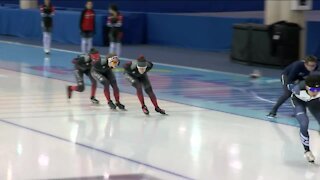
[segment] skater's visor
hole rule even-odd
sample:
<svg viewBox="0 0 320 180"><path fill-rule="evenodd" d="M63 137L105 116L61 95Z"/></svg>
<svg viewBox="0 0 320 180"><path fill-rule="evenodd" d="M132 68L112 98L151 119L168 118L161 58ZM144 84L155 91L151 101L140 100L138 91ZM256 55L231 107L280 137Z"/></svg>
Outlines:
<svg viewBox="0 0 320 180"><path fill-rule="evenodd" d="M148 67L146 66L142 66L144 67L138 66L137 67L137 68L142 69L146 69Z"/></svg>
<svg viewBox="0 0 320 180"><path fill-rule="evenodd" d="M119 63L119 58L117 56L113 56L109 58L108 57L108 62L113 66L117 66Z"/></svg>

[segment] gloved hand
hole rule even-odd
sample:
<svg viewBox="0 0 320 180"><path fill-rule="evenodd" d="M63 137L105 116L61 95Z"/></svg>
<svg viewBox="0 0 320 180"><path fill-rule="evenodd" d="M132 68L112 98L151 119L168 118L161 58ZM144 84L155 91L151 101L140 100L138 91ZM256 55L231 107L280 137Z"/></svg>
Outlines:
<svg viewBox="0 0 320 180"><path fill-rule="evenodd" d="M113 17L115 16L111 17L111 23L113 24L117 23L118 20L117 17Z"/></svg>
<svg viewBox="0 0 320 180"><path fill-rule="evenodd" d="M52 12L51 8L44 8L43 11L44 13L50 15Z"/></svg>
<svg viewBox="0 0 320 180"><path fill-rule="evenodd" d="M126 78L131 84L135 84L136 82L136 81L133 77L128 74L129 73L124 72L125 79Z"/></svg>
<svg viewBox="0 0 320 180"><path fill-rule="evenodd" d="M299 85L293 84L287 84L287 86L288 90L295 94L299 95L300 93L300 89Z"/></svg>

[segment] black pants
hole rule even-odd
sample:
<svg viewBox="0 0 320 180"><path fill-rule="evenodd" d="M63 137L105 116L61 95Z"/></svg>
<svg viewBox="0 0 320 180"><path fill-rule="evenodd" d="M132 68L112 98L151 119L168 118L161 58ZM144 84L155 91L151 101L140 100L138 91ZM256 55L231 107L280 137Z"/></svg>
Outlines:
<svg viewBox="0 0 320 180"><path fill-rule="evenodd" d="M92 31L81 31L81 37L84 38L92 38L94 36L94 32Z"/></svg>
<svg viewBox="0 0 320 180"><path fill-rule="evenodd" d="M41 25L43 32L52 32L53 22L51 17L45 17L47 18L43 18L41 22Z"/></svg>
<svg viewBox="0 0 320 180"><path fill-rule="evenodd" d="M77 87L78 85L77 91L82 92L85 90L84 75L85 74L90 80L92 84L92 86L96 87L96 81L93 77L90 72L90 70L83 71L78 69L76 69L75 71L74 69L74 74L77 81Z"/></svg>
<svg viewBox="0 0 320 180"><path fill-rule="evenodd" d="M155 108L158 108L157 99L153 91L151 84L147 75L146 74L140 77L138 77L125 73L125 78L130 82L132 86L136 88L136 93L142 107L145 106L143 93L142 89L144 88L144 90L148 95Z"/></svg>
<svg viewBox="0 0 320 180"><path fill-rule="evenodd" d="M122 39L123 34L121 30L122 29L114 28L110 28L108 34L109 41L112 42L120 43Z"/></svg>
<svg viewBox="0 0 320 180"><path fill-rule="evenodd" d="M282 75L281 77L281 81L283 90L283 94L279 97L276 103L273 107L271 111L271 113L272 113L276 114L279 108L285 101L289 99L292 93L293 92L289 91L287 87L288 83L287 77L286 75Z"/></svg>
<svg viewBox="0 0 320 180"><path fill-rule="evenodd" d="M138 88L142 88L142 86L145 90L145 92L147 88L148 89L152 88L150 81L147 75L144 75L140 77L136 77L131 75L127 73L124 74L126 79L130 82L133 87Z"/></svg>
<svg viewBox="0 0 320 180"><path fill-rule="evenodd" d="M114 73L112 71L108 71L104 73L99 72L93 69L91 71L92 77L101 83L101 84L106 85L112 85L117 84L117 83Z"/></svg>
<svg viewBox="0 0 320 180"><path fill-rule="evenodd" d="M93 78L100 82L104 87L104 93L106 98L108 102L112 99L110 97L110 93L109 86L111 85L113 89L114 96L117 103L121 102L120 101L120 95L119 90L116 79L114 74L111 70L104 73L99 72L93 69L92 68L91 73L93 77Z"/></svg>

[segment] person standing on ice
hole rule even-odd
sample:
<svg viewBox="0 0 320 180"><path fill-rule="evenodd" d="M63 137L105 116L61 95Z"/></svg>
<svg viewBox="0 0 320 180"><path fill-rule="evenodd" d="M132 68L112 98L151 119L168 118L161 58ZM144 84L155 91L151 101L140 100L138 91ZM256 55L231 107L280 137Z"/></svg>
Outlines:
<svg viewBox="0 0 320 180"><path fill-rule="evenodd" d="M81 52L84 54L89 52L89 51L92 47L92 40L95 33L95 12L93 9L93 4L91 0L88 0L86 3L85 9L81 12L80 21L81 40Z"/></svg>
<svg viewBox="0 0 320 180"><path fill-rule="evenodd" d="M45 0L43 5L40 6L40 10L42 18L41 27L42 25L43 35L43 44L44 52L48 55L50 54L51 42L51 35L53 24L53 17L55 10L54 6L51 4L50 0Z"/></svg>
<svg viewBox="0 0 320 180"><path fill-rule="evenodd" d="M108 35L109 39L109 54L114 54L120 57L121 53L121 42L123 35L122 29L123 17L120 13L117 6L113 4L111 6L110 4L108 11L109 11L109 15L107 21L107 26L109 29Z"/></svg>

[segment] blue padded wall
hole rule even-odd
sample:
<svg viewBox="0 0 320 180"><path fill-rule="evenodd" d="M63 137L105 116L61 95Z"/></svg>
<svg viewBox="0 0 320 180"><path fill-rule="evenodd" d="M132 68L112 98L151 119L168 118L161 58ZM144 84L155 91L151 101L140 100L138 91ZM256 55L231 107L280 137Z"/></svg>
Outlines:
<svg viewBox="0 0 320 180"><path fill-rule="evenodd" d="M232 28L233 24L238 23L252 22L253 23L262 23L262 19L246 18L243 19L239 18L226 18L214 17L192 16L179 15L167 14L163 14L149 13L147 16L147 35L148 43L183 47L204 50L212 50L217 51L230 50L231 44L232 32Z"/></svg>
<svg viewBox="0 0 320 180"><path fill-rule="evenodd" d="M148 12L202 12L225 11L242 11L263 10L264 0L203 0L93 0L95 9L106 9L110 3L117 4L122 11ZM52 0L53 4L56 6L62 7L83 8L86 0ZM41 0L40 3L44 2Z"/></svg>
<svg viewBox="0 0 320 180"><path fill-rule="evenodd" d="M20 37L35 38L41 38L42 36L41 26L40 25L41 19L39 10L35 9L27 10L22 10L14 8L10 8L0 7L0 34L12 35ZM53 34L53 40L60 42L76 44L80 44L80 34L79 25L80 11L67 11L57 10L53 19L54 23ZM129 44L140 44L146 42L145 29L145 14L141 13L128 13L123 13L124 17L124 43ZM95 45L104 45L104 29L106 22L106 13L97 11L96 20L96 33L93 41Z"/></svg>
<svg viewBox="0 0 320 180"><path fill-rule="evenodd" d="M154 12L201 12L224 11L242 11L263 10L264 6L264 0L202 0L94 0L95 8L98 9L107 9L109 3L113 3L119 5L120 9L124 11ZM75 8L83 8L86 0L52 0L55 6ZM19 0L1 0L0 4L10 3L8 4L19 4ZM320 10L320 0L313 0L313 10ZM38 3L43 3L43 0L39 0Z"/></svg>
<svg viewBox="0 0 320 180"><path fill-rule="evenodd" d="M124 44L142 44L142 43L191 48L194 49L216 51L227 51L231 49L232 28L233 24L249 22L258 23L262 23L262 19L248 18L231 18L215 17L193 16L159 13L145 13L123 12L124 18ZM0 34L11 35L21 37L36 38L41 39L42 34L40 24L41 19L39 10L21 10L17 8L5 7L0 7ZM66 43L80 44L79 19L80 11L68 11L58 10L54 18L53 40ZM320 30L320 22L308 22L307 35L307 44L306 53L313 54L320 56L320 39L318 33ZM97 10L96 27L97 28L94 40L94 45L104 45L104 28L106 20L106 14L105 10Z"/></svg>

